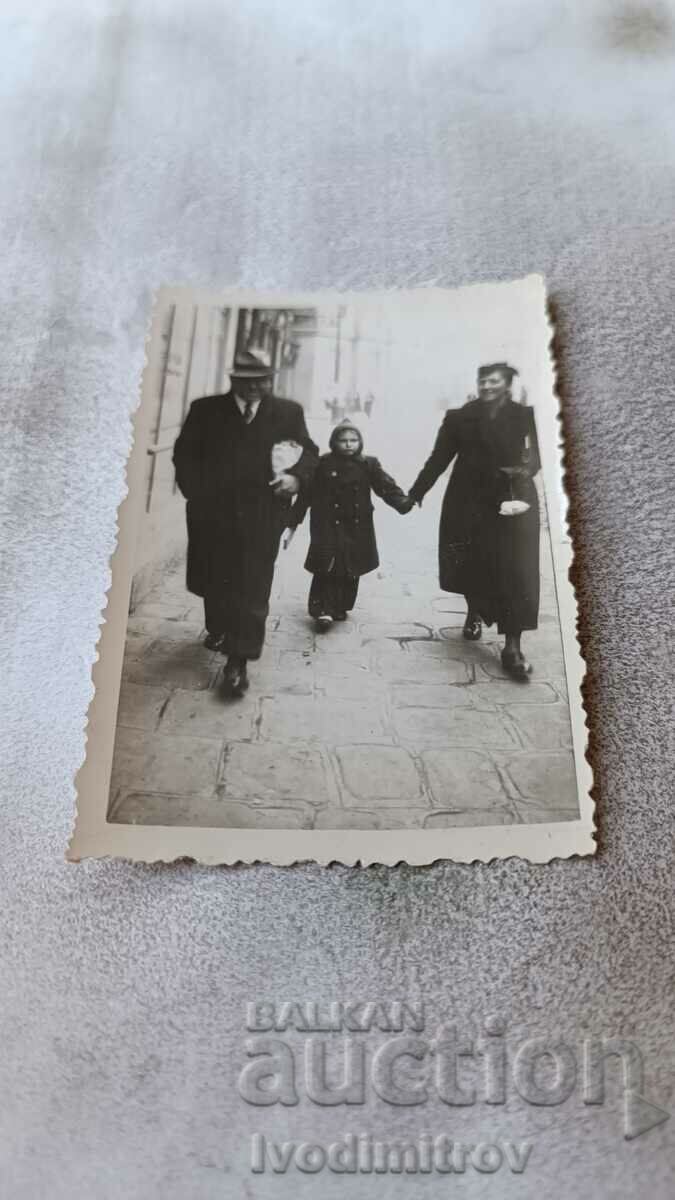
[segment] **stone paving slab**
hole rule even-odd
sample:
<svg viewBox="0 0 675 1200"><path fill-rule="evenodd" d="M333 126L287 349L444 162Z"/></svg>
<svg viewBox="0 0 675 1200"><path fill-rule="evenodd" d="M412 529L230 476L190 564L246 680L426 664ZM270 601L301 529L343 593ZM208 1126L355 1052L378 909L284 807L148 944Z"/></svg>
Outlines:
<svg viewBox="0 0 675 1200"><path fill-rule="evenodd" d="M131 790L118 793L113 799L107 819L116 823L128 824L204 826L210 824L209 816L208 799L201 797L196 804L194 792L176 793L147 790Z"/></svg>
<svg viewBox="0 0 675 1200"><path fill-rule="evenodd" d="M365 621L360 624L360 631L364 640L386 643L390 641L397 642L402 639L421 638L432 638L434 626L412 621L404 622L381 622Z"/></svg>
<svg viewBox="0 0 675 1200"><path fill-rule="evenodd" d="M576 794L573 756L568 752L551 752L549 753L526 753L502 759L503 764L521 799L538 801L542 806L561 807L561 797L574 797L573 806L576 810Z"/></svg>
<svg viewBox="0 0 675 1200"><path fill-rule="evenodd" d="M494 807L488 811L481 811L471 810L470 820L467 820L467 811L458 812L442 811L430 813L425 816L423 823L423 828L461 828L467 825L485 827L496 825L508 825L520 823L518 819L509 809Z"/></svg>
<svg viewBox="0 0 675 1200"><path fill-rule="evenodd" d="M220 828L313 828L314 816L311 806L294 803L271 806L253 806L247 803L221 801L215 796L203 799L196 807L193 794L149 792L132 792L120 798L114 809L115 822L137 824L162 824Z"/></svg>
<svg viewBox="0 0 675 1200"><path fill-rule="evenodd" d="M140 738L136 729L118 725L115 742L111 790L111 797L118 797L131 792L190 793L194 796L214 794L222 748L219 740L172 734L168 736L144 730Z"/></svg>
<svg viewBox="0 0 675 1200"><path fill-rule="evenodd" d="M329 680L335 677L339 678L358 679L367 676L370 672L370 660L368 655L340 654L326 654L321 656L313 653L306 656L306 660L314 669L315 676L325 680ZM282 651L280 655L280 668L285 670L297 663L297 657L290 652Z"/></svg>
<svg viewBox="0 0 675 1200"><path fill-rule="evenodd" d="M320 810L315 816L314 829L352 829L356 828L364 830L369 829L373 830L382 828L381 821L381 815L365 809L359 810L355 809L343 810L333 808L328 810ZM389 824L385 828L400 828L399 824Z"/></svg>
<svg viewBox="0 0 675 1200"><path fill-rule="evenodd" d="M118 724L139 730L156 730L163 709L171 696L169 687L150 686L135 684L124 678L121 687L118 708Z"/></svg>
<svg viewBox="0 0 675 1200"><path fill-rule="evenodd" d="M562 676L552 676L550 679L550 684L556 691L561 700L568 702L568 689L566 679Z"/></svg>
<svg viewBox="0 0 675 1200"><path fill-rule="evenodd" d="M153 643L153 652L148 648L142 655L129 657L124 669L124 676L129 682L150 685L201 691L214 685L222 660L206 650L200 643L163 641Z"/></svg>
<svg viewBox="0 0 675 1200"><path fill-rule="evenodd" d="M186 615L194 607L189 604L189 595L185 592L182 596L178 596L174 599L167 598L160 601L145 600L136 610L135 615L142 611L143 617L149 620L186 619ZM203 614L203 607L199 609Z"/></svg>
<svg viewBox="0 0 675 1200"><path fill-rule="evenodd" d="M510 801L502 777L488 754L483 752L463 749L459 750L440 749L424 751L420 758L428 781L430 794L434 807L455 812L467 812L487 808L508 807Z"/></svg>
<svg viewBox="0 0 675 1200"><path fill-rule="evenodd" d="M538 803L528 800L514 800L513 806L521 822L528 824L533 823L551 823L578 820L579 816L578 808L572 802L566 807L556 805L552 806L550 800L546 803Z"/></svg>
<svg viewBox="0 0 675 1200"><path fill-rule="evenodd" d="M312 629L292 628L280 628L269 633L266 639L266 645L272 650L281 648L296 651L305 651L312 652L314 640L314 634Z"/></svg>
<svg viewBox="0 0 675 1200"><path fill-rule="evenodd" d="M424 798L424 786L411 753L401 747L352 744L337 747L335 754L344 786L343 803L348 807L364 807L374 809L384 806L391 808L400 807L419 806Z"/></svg>
<svg viewBox="0 0 675 1200"><path fill-rule="evenodd" d="M456 707L478 707L475 702L475 685L471 686L465 683L455 685L442 683L431 684L425 683L404 683L396 686L391 692L391 702L394 708L408 708L417 709L436 708L444 710Z"/></svg>
<svg viewBox="0 0 675 1200"><path fill-rule="evenodd" d="M556 705L560 698L551 683L530 680L524 686L521 682L504 677L492 679L488 682L477 680L469 690L476 707L483 708L510 706L525 706ZM526 721L530 718L526 715L522 720Z"/></svg>
<svg viewBox="0 0 675 1200"><path fill-rule="evenodd" d="M312 695L315 687L315 678L311 662L299 664L297 667L284 669L272 667L265 663L261 663L260 668L255 673L251 672L251 684L247 699L257 696L272 696L290 693L302 695Z"/></svg>
<svg viewBox="0 0 675 1200"><path fill-rule="evenodd" d="M463 662L463 647L458 643L432 638L416 638L405 641L405 648L409 654L415 657L438 659L445 664L453 660Z"/></svg>
<svg viewBox="0 0 675 1200"><path fill-rule="evenodd" d="M471 669L465 661L449 657L413 655L406 648L395 651L387 650L377 651L377 670L389 680L392 685L417 682L426 683L458 683L469 682L472 677Z"/></svg>
<svg viewBox="0 0 675 1200"><path fill-rule="evenodd" d="M370 660L370 647L357 628L351 627L345 622L335 622L329 632L316 634L313 646L313 652L318 659L328 655L349 655L353 661L368 664Z"/></svg>
<svg viewBox="0 0 675 1200"><path fill-rule="evenodd" d="M310 829L314 827L315 815L312 806L308 804L302 804L295 800L288 802L283 800L275 805L254 805L244 802L222 801L211 801L205 811L209 817L208 824L214 827L270 829Z"/></svg>
<svg viewBox="0 0 675 1200"><path fill-rule="evenodd" d="M373 703L313 696L308 697L289 694L283 697L262 698L260 731L261 737L283 743L295 740L320 742L325 745L338 745L357 732L360 742L385 743L390 740L383 715Z"/></svg>
<svg viewBox="0 0 675 1200"><path fill-rule="evenodd" d="M530 708L505 706L502 711L507 712L520 731L525 745L530 745L536 749L551 750L572 748L572 736L569 709L561 700L553 704L547 704Z"/></svg>
<svg viewBox="0 0 675 1200"><path fill-rule="evenodd" d="M342 699L367 701L384 705L389 695L389 689L386 681L370 670L360 670L357 674L347 675L331 673L327 678L323 663L313 668L314 688L317 696L333 699Z"/></svg>
<svg viewBox="0 0 675 1200"><path fill-rule="evenodd" d="M129 622L128 638L137 648L140 643L144 648L143 652L153 645L161 645L164 641L171 642L188 642L192 646L201 641L203 636L201 625L191 621L182 621L158 620L144 615L139 617L132 617Z"/></svg>
<svg viewBox="0 0 675 1200"><path fill-rule="evenodd" d="M171 695L162 714L159 727L161 733L168 736L177 734L214 739L221 742L225 739L247 740L253 737L255 730L256 706L248 701L239 706L224 705L217 690L195 691L176 689Z"/></svg>
<svg viewBox="0 0 675 1200"><path fill-rule="evenodd" d="M463 626L466 615L466 606L460 598L452 596L448 594L442 594L434 597L431 603L432 612L443 619L444 623L450 624L454 623L446 619L452 614L462 619L458 622Z"/></svg>
<svg viewBox="0 0 675 1200"><path fill-rule="evenodd" d="M336 792L327 755L315 747L299 745L289 745L270 742L246 743L231 742L225 748L220 765L219 782L219 793L224 799L247 800L274 805L281 803L303 801L315 806L325 805L335 801Z"/></svg>
<svg viewBox="0 0 675 1200"><path fill-rule="evenodd" d="M515 748L518 744L514 735L498 714L476 711L465 708L455 708L447 711L431 708L419 709L397 709L393 715L393 723L397 736L402 743L419 747L435 746L472 747L482 747L493 749Z"/></svg>

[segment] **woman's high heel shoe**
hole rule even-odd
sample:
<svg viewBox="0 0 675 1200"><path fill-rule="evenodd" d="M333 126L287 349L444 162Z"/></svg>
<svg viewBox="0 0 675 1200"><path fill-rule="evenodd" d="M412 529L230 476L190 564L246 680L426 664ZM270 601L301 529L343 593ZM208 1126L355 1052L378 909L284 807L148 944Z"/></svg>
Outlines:
<svg viewBox="0 0 675 1200"><path fill-rule="evenodd" d="M501 653L501 659L503 668L512 678L523 681L527 680L532 671L532 666L525 658L520 650L508 650L504 649Z"/></svg>
<svg viewBox="0 0 675 1200"><path fill-rule="evenodd" d="M481 618L472 614L468 614L463 629L463 636L465 640L472 641L480 640L482 633L482 623Z"/></svg>

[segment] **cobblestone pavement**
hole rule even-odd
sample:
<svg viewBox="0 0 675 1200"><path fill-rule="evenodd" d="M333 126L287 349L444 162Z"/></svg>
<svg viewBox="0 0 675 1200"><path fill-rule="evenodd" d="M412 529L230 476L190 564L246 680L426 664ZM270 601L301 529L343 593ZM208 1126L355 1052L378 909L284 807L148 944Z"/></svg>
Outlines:
<svg viewBox="0 0 675 1200"><path fill-rule="evenodd" d="M462 640L463 598L439 592L435 571L439 495L405 518L377 503L376 522L383 566L364 580L352 618L325 634L316 634L305 610L309 576L303 569L307 533L301 528L288 551L280 551L264 656L250 667L251 688L242 700L224 699L219 684L223 658L202 648L202 602L185 592L183 562L171 568L130 618L118 718L109 819L121 823L274 828L436 828L574 819L577 813L573 755L547 535L542 536L542 607L538 632L524 636L524 647L536 670L528 683L516 683L502 674L497 633L486 629L481 643Z"/></svg>

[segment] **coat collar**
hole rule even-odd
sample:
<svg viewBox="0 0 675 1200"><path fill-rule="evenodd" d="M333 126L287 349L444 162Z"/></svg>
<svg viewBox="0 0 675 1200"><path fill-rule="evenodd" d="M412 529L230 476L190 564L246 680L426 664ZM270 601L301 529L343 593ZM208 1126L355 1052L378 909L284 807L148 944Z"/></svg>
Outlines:
<svg viewBox="0 0 675 1200"><path fill-rule="evenodd" d="M484 406L484 402L479 399L475 399L470 401L459 410L467 420L481 420L487 415ZM522 406L511 398L507 398L495 415L495 419L499 416Z"/></svg>
<svg viewBox="0 0 675 1200"><path fill-rule="evenodd" d="M222 408L229 416L234 415L241 418L241 414L234 389L230 389L227 393L214 397L219 401ZM269 395L262 398L256 411L255 418L256 423L261 417L265 417L273 412L276 405L276 397Z"/></svg>

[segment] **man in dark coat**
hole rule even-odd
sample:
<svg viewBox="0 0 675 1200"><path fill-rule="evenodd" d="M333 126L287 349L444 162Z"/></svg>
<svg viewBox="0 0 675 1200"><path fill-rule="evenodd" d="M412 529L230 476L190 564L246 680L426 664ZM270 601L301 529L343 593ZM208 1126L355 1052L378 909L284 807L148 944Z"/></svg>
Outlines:
<svg viewBox="0 0 675 1200"><path fill-rule="evenodd" d="M539 600L539 517L537 493L533 480L540 466L533 410L512 400L511 387L516 370L505 363L489 363L478 370L478 398L446 413L432 452L409 493L418 503L453 461L454 465L444 498L439 533L439 580L442 590L465 595L468 610L463 632L467 641L481 638L481 620L490 625L495 622L506 641L501 657L505 670L516 678L526 679L532 669L519 648L522 631L537 629Z"/></svg>
<svg viewBox="0 0 675 1200"><path fill-rule="evenodd" d="M240 355L230 373L232 388L227 394L204 397L193 401L173 452L178 487L187 500L188 555L187 590L204 598L207 647L228 654L224 680L232 694L241 694L248 685L247 660L259 658L262 649L271 588L281 534L287 524L293 497L311 480L319 454L308 433L302 407L293 400L277 398L272 393L273 371L250 353ZM272 468L272 448L291 441L298 459L281 472Z"/></svg>

